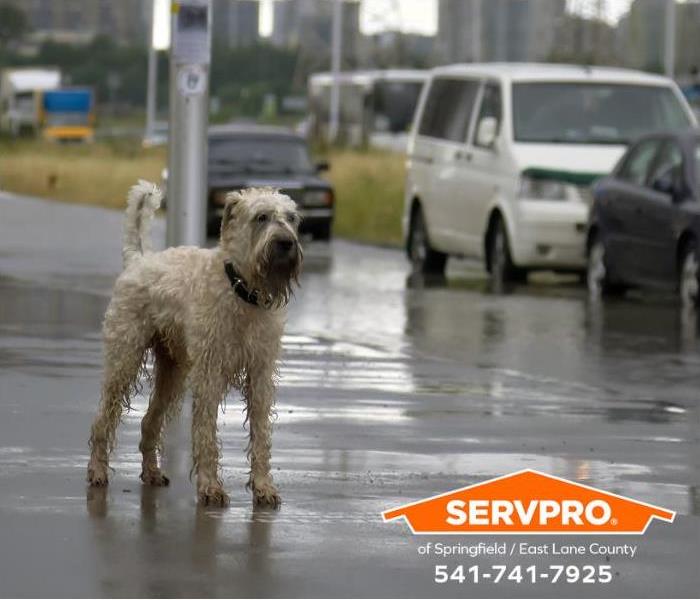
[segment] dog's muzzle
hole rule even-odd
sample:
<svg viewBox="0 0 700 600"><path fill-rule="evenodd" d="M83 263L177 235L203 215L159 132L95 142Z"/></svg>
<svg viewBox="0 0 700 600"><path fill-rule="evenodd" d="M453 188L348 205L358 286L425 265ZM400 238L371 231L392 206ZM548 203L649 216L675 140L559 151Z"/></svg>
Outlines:
<svg viewBox="0 0 700 600"><path fill-rule="evenodd" d="M278 238L271 241L271 261L275 267L287 267L291 268L297 264L299 260L300 254L297 241L292 238Z"/></svg>
<svg viewBox="0 0 700 600"><path fill-rule="evenodd" d="M273 241L273 253L276 258L285 258L291 256L295 249L296 243L294 239L288 238L283 239L277 239Z"/></svg>

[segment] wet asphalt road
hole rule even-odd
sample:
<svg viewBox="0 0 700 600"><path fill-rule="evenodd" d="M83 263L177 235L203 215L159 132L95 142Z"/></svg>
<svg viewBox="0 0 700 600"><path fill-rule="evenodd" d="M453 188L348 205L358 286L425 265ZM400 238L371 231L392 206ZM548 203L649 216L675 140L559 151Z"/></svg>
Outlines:
<svg viewBox="0 0 700 600"><path fill-rule="evenodd" d="M281 512L253 511L246 490L245 438L239 400L232 395L220 420L224 451L224 480L233 501L228 511L198 509L190 481L188 410L167 432L165 467L173 482L168 489L150 489L139 484L138 426L146 398L139 396L121 428L109 491L88 492L84 483L88 429L96 407L101 367L99 327L112 282L120 267L120 214L0 194L0 595L9 596L696 596L700 591L700 417L698 378L700 371L697 325L667 298L634 298L591 308L581 288L544 279L501 296L489 293L480 274L467 264L452 264L447 282L412 281L402 253L341 242L308 249L303 285L290 309L272 460L284 502ZM574 559L575 564L613 564L613 584L432 584L434 563L493 565L493 558L436 560L417 556L418 543L402 523L382 524L380 511L529 466L678 511L674 525L655 522L645 536L600 539L639 545L636 558ZM548 564L541 559L506 559L505 564ZM155 236L162 246L163 223L156 223Z"/></svg>

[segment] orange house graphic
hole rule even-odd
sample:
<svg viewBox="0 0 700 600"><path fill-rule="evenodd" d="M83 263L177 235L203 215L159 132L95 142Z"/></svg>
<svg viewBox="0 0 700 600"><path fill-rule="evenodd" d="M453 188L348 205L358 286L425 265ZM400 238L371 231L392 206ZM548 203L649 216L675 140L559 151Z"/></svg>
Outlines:
<svg viewBox="0 0 700 600"><path fill-rule="evenodd" d="M643 534L654 518L671 523L675 517L675 512L534 470L527 469L394 508L382 513L384 523L403 518L414 534Z"/></svg>

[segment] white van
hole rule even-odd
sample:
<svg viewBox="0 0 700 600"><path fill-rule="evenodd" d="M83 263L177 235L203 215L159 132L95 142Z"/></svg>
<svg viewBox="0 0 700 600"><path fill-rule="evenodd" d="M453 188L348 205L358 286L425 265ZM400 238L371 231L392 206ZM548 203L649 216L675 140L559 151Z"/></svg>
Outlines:
<svg viewBox="0 0 700 600"><path fill-rule="evenodd" d="M585 270L585 237L589 207L589 185L595 179L610 172L630 141L647 132L695 127L696 119L677 86L670 79L640 72L611 68L558 65L493 63L445 66L433 69L420 97L408 145L407 172L403 226L407 251L416 271L442 273L449 255L483 258L492 278L500 283L525 277L529 269L545 269L575 272Z"/></svg>
<svg viewBox="0 0 700 600"><path fill-rule="evenodd" d="M47 68L23 67L19 68L8 68L0 72L0 131L6 131L15 137L24 131L35 133L39 129L40 112L37 97L38 93L59 88L61 83L61 73L59 69L51 67Z"/></svg>

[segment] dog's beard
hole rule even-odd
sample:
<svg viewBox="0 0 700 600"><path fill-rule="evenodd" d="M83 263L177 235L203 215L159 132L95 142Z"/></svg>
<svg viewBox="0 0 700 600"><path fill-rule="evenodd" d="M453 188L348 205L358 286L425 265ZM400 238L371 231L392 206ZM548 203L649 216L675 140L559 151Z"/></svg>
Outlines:
<svg viewBox="0 0 700 600"><path fill-rule="evenodd" d="M303 255L300 246L295 244L296 251L288 257L283 258L275 257L270 247L266 248L261 259L258 263L260 268L256 274L256 286L266 295L270 298L271 307L281 307L287 305L293 295L294 287L299 285L298 279L303 259Z"/></svg>

